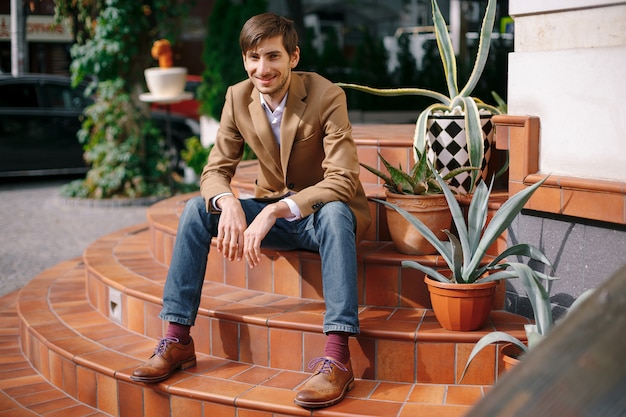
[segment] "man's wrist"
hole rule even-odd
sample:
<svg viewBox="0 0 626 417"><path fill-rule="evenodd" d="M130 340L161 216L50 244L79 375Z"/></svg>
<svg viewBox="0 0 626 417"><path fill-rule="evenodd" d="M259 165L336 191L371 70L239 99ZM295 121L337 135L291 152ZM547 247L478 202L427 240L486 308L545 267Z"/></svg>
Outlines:
<svg viewBox="0 0 626 417"><path fill-rule="evenodd" d="M218 203L218 200L226 196L233 196L234 198L234 194L230 192L225 192L227 193L222 193L217 195L211 199L211 204L214 210L215 209L216 211L220 211L222 210Z"/></svg>
<svg viewBox="0 0 626 417"><path fill-rule="evenodd" d="M295 202L291 199L287 197L280 200L282 202L286 203L289 208L291 215L284 218L287 220L290 221L299 220L301 217L301 213L298 207Z"/></svg>

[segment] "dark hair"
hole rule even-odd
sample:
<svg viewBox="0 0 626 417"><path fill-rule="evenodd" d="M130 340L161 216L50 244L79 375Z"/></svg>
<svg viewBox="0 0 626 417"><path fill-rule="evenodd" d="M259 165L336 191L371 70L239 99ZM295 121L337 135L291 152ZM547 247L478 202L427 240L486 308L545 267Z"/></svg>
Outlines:
<svg viewBox="0 0 626 417"><path fill-rule="evenodd" d="M294 54L298 45L298 36L293 21L273 13L264 13L252 17L245 23L241 31L239 41L241 49L244 54L249 51L255 49L260 42L278 36L282 36L284 46L288 54Z"/></svg>

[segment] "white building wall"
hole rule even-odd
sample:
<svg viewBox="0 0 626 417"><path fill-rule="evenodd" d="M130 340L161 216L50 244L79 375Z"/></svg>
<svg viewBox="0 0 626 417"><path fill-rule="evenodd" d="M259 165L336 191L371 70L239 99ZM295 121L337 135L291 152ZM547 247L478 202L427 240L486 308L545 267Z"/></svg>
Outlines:
<svg viewBox="0 0 626 417"><path fill-rule="evenodd" d="M515 22L515 52L509 56L508 97L509 113L515 115L536 115L541 121L540 158L541 172L589 178L626 181L626 110L625 106L626 88L626 2L603 0L510 0L509 11Z"/></svg>

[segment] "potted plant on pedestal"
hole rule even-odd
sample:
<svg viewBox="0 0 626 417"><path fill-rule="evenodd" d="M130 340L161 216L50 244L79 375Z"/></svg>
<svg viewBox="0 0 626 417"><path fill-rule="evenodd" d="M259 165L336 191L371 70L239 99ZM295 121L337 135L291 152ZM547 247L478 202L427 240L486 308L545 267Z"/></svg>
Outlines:
<svg viewBox="0 0 626 417"><path fill-rule="evenodd" d="M382 96L419 95L436 99L437 103L430 105L420 113L417 120L414 138L414 149L425 149L429 137L431 153L431 161L437 160L437 169L441 169L443 174L458 167L467 165L483 170L484 177L490 154L493 135L491 115L500 114L500 110L470 95L476 86L484 69L490 48L491 34L494 25L496 6L496 0L489 0L480 32L478 51L471 74L465 86L459 91L457 80L457 69L455 53L448 32L446 23L435 0L431 0L434 26L439 53L443 64L448 91L448 95L426 89L417 88L380 89L349 83L338 83L341 87L354 89ZM450 184L460 192L472 192L481 172L471 171L458 176Z"/></svg>
<svg viewBox="0 0 626 417"><path fill-rule="evenodd" d="M526 277L549 279L547 275L533 269L524 263L508 261L510 256L523 256L537 261L552 269L551 261L535 246L523 243L516 244L505 249L494 257L486 256L487 251L521 211L536 189L544 183L547 177L512 196L504 202L487 224L488 202L491 189L483 182L478 183L470 201L466 218L451 189L436 171L435 176L445 196L452 215L455 234L445 229L449 241L442 241L424 224L405 210L392 203L380 200L375 200L397 211L432 244L447 265L450 275L448 276L432 267L413 261L403 261L402 266L418 269L426 274L425 281L430 291L433 310L440 324L448 330L468 331L481 328L488 318L491 311L496 282L503 279ZM470 299L471 293L477 293L478 297L475 304Z"/></svg>
<svg viewBox="0 0 626 417"><path fill-rule="evenodd" d="M448 208L446 199L440 186L436 179L433 166L428 163L427 149L422 151L415 148L416 162L406 173L402 168L401 163L397 168L391 164L379 153L379 157L388 174L365 164L361 163L363 167L384 181L384 185L386 201L397 205L418 218L440 239L445 239L444 230L451 228L452 216ZM411 228L409 223L396 211L387 206L386 211L387 225L395 248L402 253L412 255L420 255L433 254L436 250L422 235L417 229ZM457 175L475 169L471 167L459 167L442 176L442 180L447 183Z"/></svg>

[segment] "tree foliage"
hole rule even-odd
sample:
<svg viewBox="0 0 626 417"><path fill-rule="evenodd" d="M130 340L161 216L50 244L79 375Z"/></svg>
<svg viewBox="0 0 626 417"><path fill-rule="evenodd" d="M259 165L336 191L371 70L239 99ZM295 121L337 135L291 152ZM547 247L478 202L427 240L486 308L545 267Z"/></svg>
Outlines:
<svg viewBox="0 0 626 417"><path fill-rule="evenodd" d="M170 175L163 151L163 138L150 122L147 106L138 100L138 94L144 90L143 70L153 64L150 52L153 41L164 37L173 43L179 32L181 18L188 14L189 3L175 0L82 0L56 0L57 18L70 17L74 23L74 34L76 41L71 50L72 59L71 68L72 78L75 85L86 79L90 80L89 93L95 92L95 104L86 109L84 122L79 137L85 148L85 159L91 166L86 179L77 181L65 188L64 194L91 198L136 197L162 193ZM155 152L155 144L161 147Z"/></svg>
<svg viewBox="0 0 626 417"><path fill-rule="evenodd" d="M216 0L209 18L207 32L204 45L203 60L205 67L203 74L203 82L198 92L201 103L200 112L219 121L224 103L226 91L229 86L247 78L243 68L241 50L239 44L239 33L245 21L254 15L265 12L267 8L267 0Z"/></svg>
<svg viewBox="0 0 626 417"><path fill-rule="evenodd" d="M136 111L128 93L124 91L123 82L118 80L100 82L98 86L98 100L86 109L86 119L79 134L79 139L85 150L84 156L92 165L84 180L74 181L64 188L63 193L68 196L83 198L98 198L158 196L168 195L170 191L167 178L168 170L168 162L163 156L164 141L160 136L160 132L150 123L146 123L142 114Z"/></svg>

